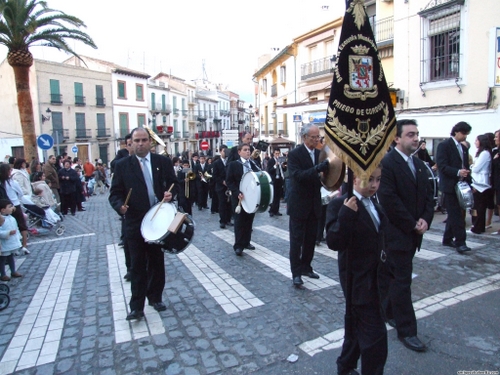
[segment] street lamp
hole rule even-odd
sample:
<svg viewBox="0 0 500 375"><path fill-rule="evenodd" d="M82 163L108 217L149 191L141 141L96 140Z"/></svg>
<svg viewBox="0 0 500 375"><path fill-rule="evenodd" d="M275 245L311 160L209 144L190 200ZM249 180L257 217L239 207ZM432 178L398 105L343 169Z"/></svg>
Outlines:
<svg viewBox="0 0 500 375"><path fill-rule="evenodd" d="M46 108L48 109L45 111L47 115L41 114L41 118L42 124L45 122L50 120L51 118L51 112L50 108Z"/></svg>

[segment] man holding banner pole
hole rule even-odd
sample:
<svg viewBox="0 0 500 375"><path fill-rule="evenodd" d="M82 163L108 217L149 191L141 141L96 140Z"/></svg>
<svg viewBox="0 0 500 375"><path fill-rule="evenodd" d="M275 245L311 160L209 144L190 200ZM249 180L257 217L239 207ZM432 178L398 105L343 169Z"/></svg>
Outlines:
<svg viewBox="0 0 500 375"><path fill-rule="evenodd" d="M362 189L368 185L369 178L380 163L393 140L395 131L395 116L385 76L381 64L376 43L365 10L363 0L346 0L346 9L337 54L337 65L334 72L325 125L326 143L330 148L350 169L348 174L350 187L348 197L352 196L352 185L353 173L360 181L358 186ZM363 306L362 302L352 300L352 287L353 273L360 271L353 269L352 246L348 245L345 250L345 256L339 258L339 269L344 270L343 290L346 301L345 326L345 336L341 354L337 360L337 370L339 375L350 375L359 374L356 369L358 361L361 357L361 374L366 375L382 375L386 357L382 355L375 358L369 354L375 351L382 353L387 352L387 335L384 321L381 315L380 301L377 295L372 304ZM380 263L385 261L385 251L382 245L378 258ZM375 262L372 270L376 274L378 266Z"/></svg>

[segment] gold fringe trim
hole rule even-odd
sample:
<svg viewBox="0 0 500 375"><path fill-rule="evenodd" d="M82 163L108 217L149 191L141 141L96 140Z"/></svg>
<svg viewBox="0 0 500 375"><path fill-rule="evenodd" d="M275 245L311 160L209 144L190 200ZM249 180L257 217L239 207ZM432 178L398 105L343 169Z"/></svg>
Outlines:
<svg viewBox="0 0 500 375"><path fill-rule="evenodd" d="M339 147L337 145L329 132L324 132L328 135L325 139L327 144L336 156L340 158L346 165L346 166L352 170L355 176L362 179L361 186L363 188L367 186L369 178L373 172L379 165L393 141L396 134L396 128L395 125L386 137L381 149L382 150L387 150L384 152L380 152L372 158L373 159L366 169L366 170ZM394 117L389 123L388 128L392 127L395 121ZM328 127L328 124L324 125Z"/></svg>

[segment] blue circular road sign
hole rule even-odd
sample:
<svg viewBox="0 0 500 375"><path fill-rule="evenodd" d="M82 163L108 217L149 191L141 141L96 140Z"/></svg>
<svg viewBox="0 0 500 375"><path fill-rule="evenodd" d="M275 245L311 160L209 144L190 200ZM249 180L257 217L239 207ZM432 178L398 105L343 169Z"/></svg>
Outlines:
<svg viewBox="0 0 500 375"><path fill-rule="evenodd" d="M73 153L77 153L78 151L78 147L75 145L74 145L71 150L72 150Z"/></svg>
<svg viewBox="0 0 500 375"><path fill-rule="evenodd" d="M54 144L54 141L51 135L47 134L41 134L37 139L37 144L40 149L44 150L48 150L52 148Z"/></svg>

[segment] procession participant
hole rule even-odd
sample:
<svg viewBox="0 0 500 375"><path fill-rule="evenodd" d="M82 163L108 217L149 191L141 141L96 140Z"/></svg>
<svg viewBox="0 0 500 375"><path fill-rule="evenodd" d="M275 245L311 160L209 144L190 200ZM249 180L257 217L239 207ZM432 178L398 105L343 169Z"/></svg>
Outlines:
<svg viewBox="0 0 500 375"><path fill-rule="evenodd" d="M71 168L71 161L67 159L63 163L63 168L58 171L60 185L61 207L62 214L67 215L69 210L74 217L76 213L77 201L77 197L76 186L77 182L81 186L80 180L75 170Z"/></svg>
<svg viewBox="0 0 500 375"><path fill-rule="evenodd" d="M187 173L183 170L186 170L190 168L189 160L182 160L182 167L176 172L178 182L180 187L180 192L178 198L179 205L183 210L186 214L192 215L192 208L194 201L192 197L191 192L195 187L196 181L188 179Z"/></svg>
<svg viewBox="0 0 500 375"><path fill-rule="evenodd" d="M275 149L273 154L273 158L270 159L267 164L267 171L271 177L273 183L273 187L274 193L272 204L270 206L269 213L270 217L277 216L283 216L279 211L279 207L282 195L283 195L283 188L284 174L282 166L279 160L281 154L279 149Z"/></svg>
<svg viewBox="0 0 500 375"><path fill-rule="evenodd" d="M320 276L314 272L311 264L313 260L318 220L321 214L320 173L328 170L329 163L328 159L318 164L320 151L316 148L320 139L318 125L308 124L302 128L301 135L303 143L288 153L288 168L291 181L287 207L287 212L289 219L290 250L289 254L293 285L298 286L303 285L302 275L316 279Z"/></svg>
<svg viewBox="0 0 500 375"><path fill-rule="evenodd" d="M411 296L412 270L412 263L416 250L420 250L423 235L430 227L433 217L434 209L433 194L428 183L428 178L425 165L419 158L412 156L418 148L419 134L416 121L404 119L396 122L395 146L382 160L382 176L378 196L389 220L389 224L385 232L387 260L381 268L379 275L379 284L382 306L388 323L396 328L399 340L408 348L415 351L425 351L426 347L417 336L417 324Z"/></svg>
<svg viewBox="0 0 500 375"><path fill-rule="evenodd" d="M377 277L378 269L384 250L384 231L388 225L388 221L381 206L371 199L376 193L380 185L382 171L380 165L372 173L365 188L361 186L362 180L354 176L353 187L353 196L349 198L347 193L329 203L327 207L327 244L330 249L338 251L338 264L340 281L345 299L350 299L352 307L352 318L351 322L353 333L351 337L345 337L340 355L337 359L338 374L357 374L356 369L359 357L361 357L362 373L371 375L382 374L387 357L388 348L386 327L382 316ZM347 277L350 277L351 283L350 295L346 295ZM349 258L350 267L346 266Z"/></svg>
<svg viewBox="0 0 500 375"><path fill-rule="evenodd" d="M199 155L199 163L195 167L194 171L196 175L197 197L197 204L200 211L203 209L208 209L208 195L209 189L208 182L204 174L208 169L208 165L206 162L206 155Z"/></svg>
<svg viewBox="0 0 500 375"><path fill-rule="evenodd" d="M465 219L455 191L455 187L458 181L462 179L470 183L470 175L468 154L461 142L465 141L472 128L467 122L459 122L451 129L451 137L439 144L437 150L436 157L439 173L439 188L444 196L444 205L448 215L442 241L443 246L454 247L460 253L472 251L466 244L466 238Z"/></svg>
<svg viewBox="0 0 500 375"><path fill-rule="evenodd" d="M250 214L240 207L240 213L235 212L239 202L244 198L243 194L239 189L243 174L250 171L259 171L259 168L254 163L250 161L250 146L244 143L237 146L238 150L239 159L231 162L227 165L226 180L227 187L231 190L232 212L234 212L234 227L235 241L233 247L236 255L241 256L244 249L254 250L256 248L250 242L253 222L255 213Z"/></svg>
<svg viewBox="0 0 500 375"><path fill-rule="evenodd" d="M110 190L109 201L114 210L120 215L125 215L126 236L131 256L131 287L130 312L126 319L131 320L141 319L144 315L145 298L156 311L165 311L166 307L162 300L162 295L165 283L164 253L159 245L147 243L141 233L141 224L144 217L151 207L159 201L170 202L179 190L177 181L170 158L150 152L151 140L149 132L143 128L136 128L131 132L134 155L131 155L116 163L114 176ZM128 203L125 205L126 199L130 192ZM171 191L168 190L172 184L174 185Z"/></svg>
<svg viewBox="0 0 500 375"><path fill-rule="evenodd" d="M226 182L227 158L226 154L229 150L226 145L220 145L220 158L216 160L213 164L213 179L215 183L215 190L217 194L219 204L218 209L220 220L220 228L224 229L228 224L229 226L233 225L231 222L231 203L230 199L226 194L227 191L229 191Z"/></svg>
<svg viewBox="0 0 500 375"><path fill-rule="evenodd" d="M212 176L207 178L209 189L209 196L211 200L210 211L211 209L211 214L217 214L219 209L219 203L218 196L215 189L216 185L213 176L214 162L219 159L220 159L220 155L215 155L214 158L207 158L207 165L208 163L207 172L209 176Z"/></svg>
<svg viewBox="0 0 500 375"><path fill-rule="evenodd" d="M45 176L45 181L51 189L58 203L62 202L61 201L59 193L59 187L60 187L59 183L58 170L56 167L57 159L54 155L50 155L47 163L44 164L42 170Z"/></svg>

